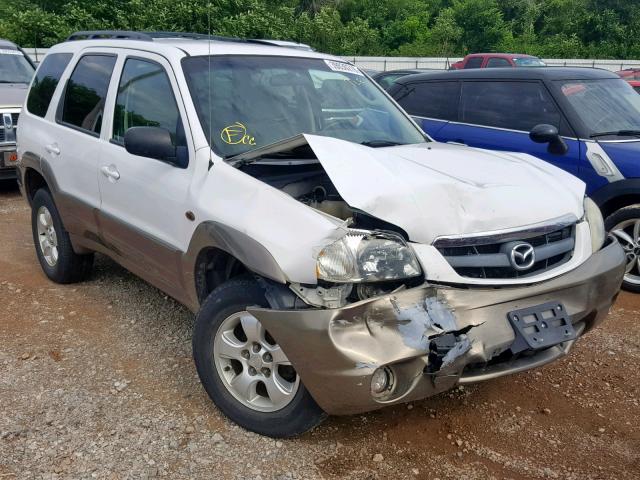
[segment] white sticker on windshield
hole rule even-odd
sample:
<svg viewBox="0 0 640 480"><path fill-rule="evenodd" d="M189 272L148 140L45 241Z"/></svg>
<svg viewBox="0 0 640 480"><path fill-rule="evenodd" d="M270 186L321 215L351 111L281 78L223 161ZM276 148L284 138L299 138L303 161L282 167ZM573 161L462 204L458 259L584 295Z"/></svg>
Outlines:
<svg viewBox="0 0 640 480"><path fill-rule="evenodd" d="M362 72L359 71L357 67L347 63L329 60L324 60L330 69L337 72L350 73L362 76L364 76Z"/></svg>
<svg viewBox="0 0 640 480"><path fill-rule="evenodd" d="M22 56L23 54L19 50L7 49L0 49L0 54L15 55L17 55Z"/></svg>

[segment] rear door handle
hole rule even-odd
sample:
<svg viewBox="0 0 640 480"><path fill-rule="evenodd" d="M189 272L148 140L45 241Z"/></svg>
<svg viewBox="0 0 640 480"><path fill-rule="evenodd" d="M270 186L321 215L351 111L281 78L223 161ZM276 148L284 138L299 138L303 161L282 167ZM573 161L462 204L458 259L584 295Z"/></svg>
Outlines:
<svg viewBox="0 0 640 480"><path fill-rule="evenodd" d="M60 150L56 142L45 146L45 150L50 154L58 156L60 154Z"/></svg>
<svg viewBox="0 0 640 480"><path fill-rule="evenodd" d="M103 175L109 179L109 181L114 182L120 179L120 174L116 166L112 164L113 165L106 165L101 167L100 169Z"/></svg>
<svg viewBox="0 0 640 480"><path fill-rule="evenodd" d="M464 140L458 139L454 140L445 142L449 144L464 146L467 146L467 144L462 141Z"/></svg>

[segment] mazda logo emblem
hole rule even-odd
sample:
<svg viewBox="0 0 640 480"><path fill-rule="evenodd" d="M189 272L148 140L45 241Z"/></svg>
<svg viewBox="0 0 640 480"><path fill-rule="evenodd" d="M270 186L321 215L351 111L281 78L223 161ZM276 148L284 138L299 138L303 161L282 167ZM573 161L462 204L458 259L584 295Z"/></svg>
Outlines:
<svg viewBox="0 0 640 480"><path fill-rule="evenodd" d="M519 271L527 270L533 266L535 262L535 251L532 245L524 241L513 246L510 253L510 262L513 268Z"/></svg>

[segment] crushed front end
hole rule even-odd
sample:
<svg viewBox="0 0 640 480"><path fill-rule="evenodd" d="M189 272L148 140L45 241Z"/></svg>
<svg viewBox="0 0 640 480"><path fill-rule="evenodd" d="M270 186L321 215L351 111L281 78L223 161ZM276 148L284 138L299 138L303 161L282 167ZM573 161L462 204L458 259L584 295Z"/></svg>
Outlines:
<svg viewBox="0 0 640 480"><path fill-rule="evenodd" d="M387 405L425 398L449 389L458 384L476 382L533 368L555 360L567 353L576 339L602 321L618 293L624 272L625 257L622 249L613 239L578 267L548 281L511 287L474 287L464 288L426 283L420 286L360 301L340 308L288 310L250 309L283 348L317 403L329 414L349 414L373 410ZM517 320L526 323L521 329L516 324Z"/></svg>

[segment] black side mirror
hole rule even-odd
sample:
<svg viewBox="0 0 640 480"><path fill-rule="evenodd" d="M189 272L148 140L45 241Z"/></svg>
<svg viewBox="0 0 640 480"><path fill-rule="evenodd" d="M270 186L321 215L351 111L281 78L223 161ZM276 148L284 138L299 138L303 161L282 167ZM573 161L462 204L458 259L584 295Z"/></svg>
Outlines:
<svg viewBox="0 0 640 480"><path fill-rule="evenodd" d="M532 141L536 143L548 143L548 147L547 149L550 154L563 155L567 153L569 149L567 145L560 136L556 127L548 124L539 124L532 128L529 136Z"/></svg>
<svg viewBox="0 0 640 480"><path fill-rule="evenodd" d="M184 168L184 167L178 159L176 147L173 144L169 131L163 128L142 126L138 127L131 127L125 132L124 139L124 147L130 154L156 159Z"/></svg>

